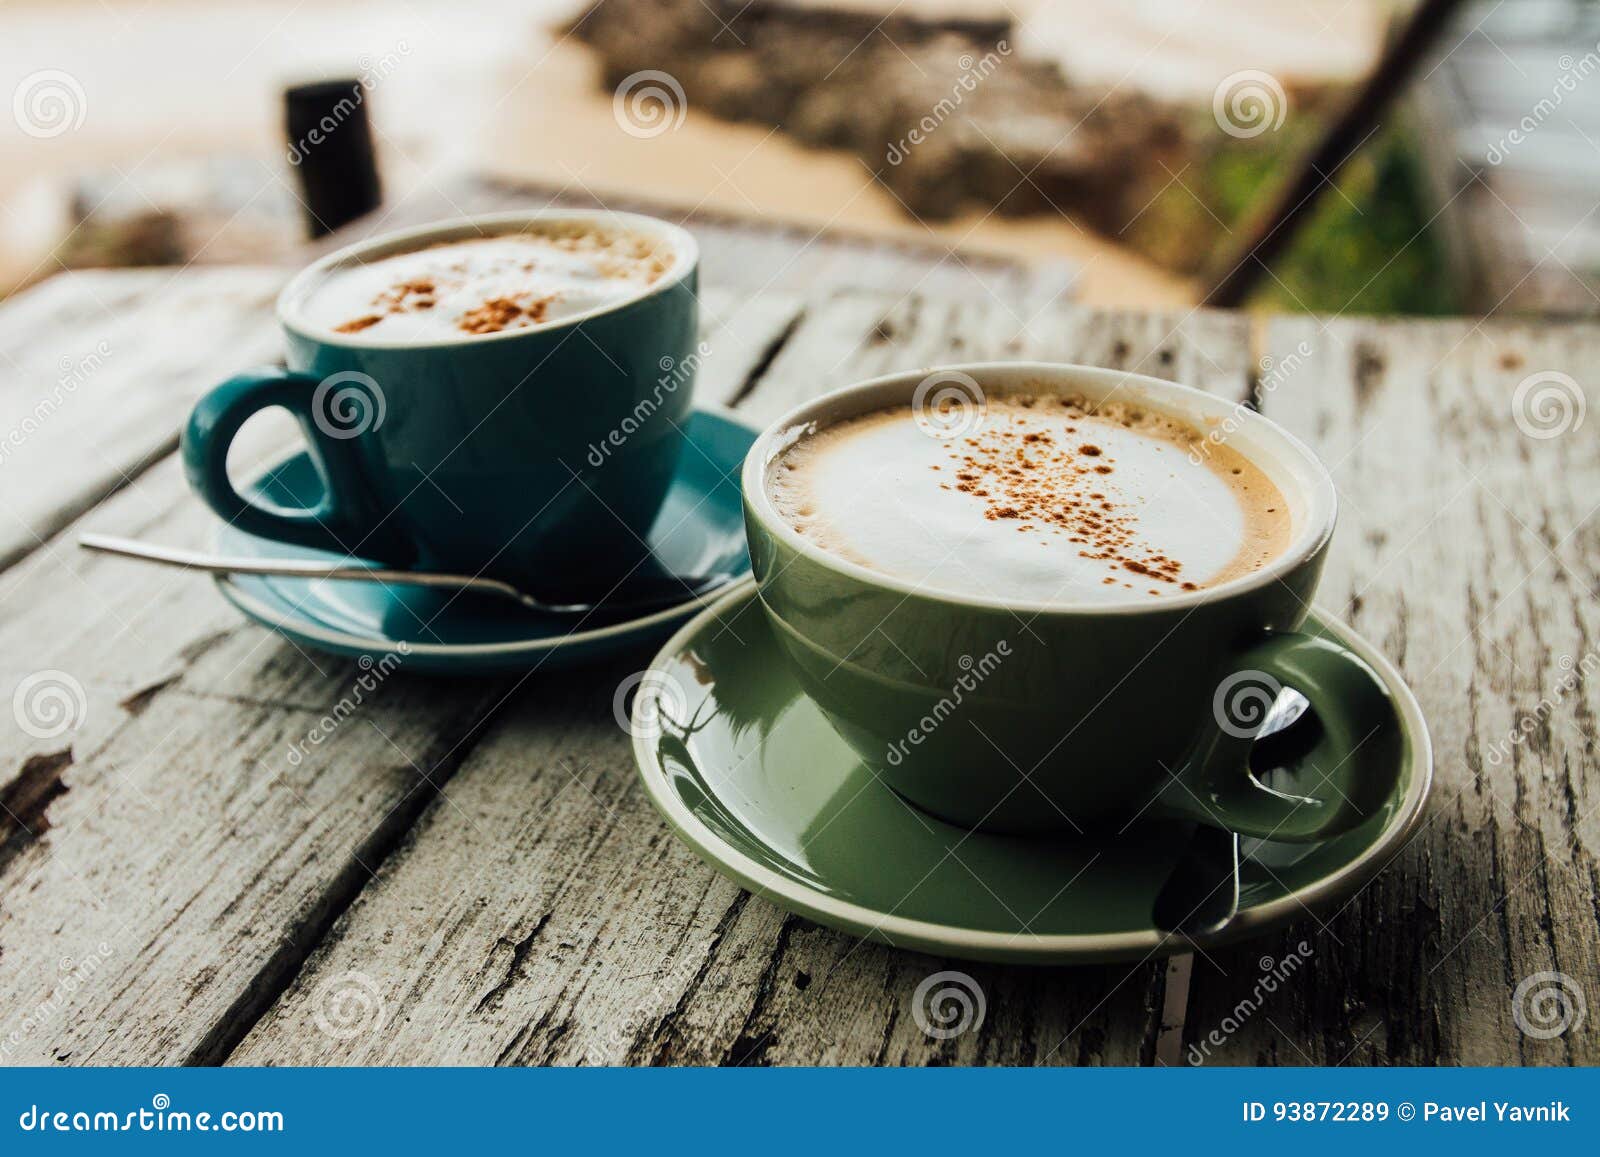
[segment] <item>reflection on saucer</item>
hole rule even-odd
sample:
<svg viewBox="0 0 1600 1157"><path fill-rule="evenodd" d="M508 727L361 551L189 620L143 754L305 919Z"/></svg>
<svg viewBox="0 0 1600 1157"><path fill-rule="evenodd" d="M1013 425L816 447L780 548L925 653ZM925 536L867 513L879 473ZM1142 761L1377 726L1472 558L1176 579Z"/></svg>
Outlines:
<svg viewBox="0 0 1600 1157"><path fill-rule="evenodd" d="M712 867L791 910L836 928L907 947L960 957L1052 963L1141 958L1186 950L1190 942L1156 929L1153 902L1190 839L1191 825L1173 821L1137 823L1121 836L1026 837L968 832L930 816L901 799L865 767L800 688L772 634L750 583L696 616L659 653L648 676L671 690L675 710L636 734L635 753L646 789L669 823ZM1432 775L1428 736L1415 700L1388 663L1347 627L1315 616L1305 629L1334 635L1369 662L1389 683L1404 738L1397 790L1362 828L1321 844L1246 843L1240 914L1217 940L1239 939L1303 915L1307 906L1346 895L1382 865L1419 817Z"/></svg>

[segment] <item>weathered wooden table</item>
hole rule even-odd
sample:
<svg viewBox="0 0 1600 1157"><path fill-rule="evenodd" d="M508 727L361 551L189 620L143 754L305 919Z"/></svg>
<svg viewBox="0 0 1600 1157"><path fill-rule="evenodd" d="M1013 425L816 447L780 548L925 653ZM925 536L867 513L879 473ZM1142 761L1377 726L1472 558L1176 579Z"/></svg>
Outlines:
<svg viewBox="0 0 1600 1157"><path fill-rule="evenodd" d="M1534 973L1561 972L1592 1002L1600 1000L1600 779L1593 675L1600 646L1600 448L1594 424L1532 402L1593 403L1600 327L1104 312L1030 300L995 283L962 295L706 291L707 364L698 390L761 423L807 395L882 371L948 360L1025 357L1122 366L1248 399L1311 442L1335 471L1345 507L1321 601L1375 640L1412 681L1432 726L1438 761L1435 799L1417 835L1374 881L1336 909L1223 953L1127 966L1039 969L963 964L988 995L982 1028L942 1042L923 1035L909 1012L915 986L945 962L855 941L784 913L711 872L672 837L638 788L612 692L646 656L561 676L449 682L398 673L297 765L285 752L350 692L358 667L306 652L240 619L202 577L83 555L72 542L87 527L198 547L214 532L214 518L188 494L171 450L190 400L233 369L277 355L271 304L282 270L60 274L0 307L0 682L13 706L0 720L0 1058L8 1063L285 1063L1182 1064L1186 1044L1227 1025L1210 1063L1596 1063L1600 1009L1556 1037L1527 1035L1513 1017L1513 990ZM1314 950L1304 969L1243 1017L1262 965L1305 938ZM249 448L261 459L282 448L268 429Z"/></svg>

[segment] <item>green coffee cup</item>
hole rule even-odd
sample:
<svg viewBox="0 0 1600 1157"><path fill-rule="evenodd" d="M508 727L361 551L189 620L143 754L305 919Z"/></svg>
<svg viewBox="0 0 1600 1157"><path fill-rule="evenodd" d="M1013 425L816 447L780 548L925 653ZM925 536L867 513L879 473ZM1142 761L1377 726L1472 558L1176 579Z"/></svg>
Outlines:
<svg viewBox="0 0 1600 1157"><path fill-rule="evenodd" d="M1325 638L1299 633L1314 595L1335 523L1336 497L1329 473L1303 444L1259 414L1200 391L1137 375L1067 365L995 363L901 373L846 388L799 407L775 422L754 445L742 471L746 525L762 605L806 692L874 773L903 797L931 814L969 828L1013 832L1064 832L1123 827L1145 816L1179 816L1251 836L1288 841L1319 841L1361 824L1388 799L1401 761L1392 757L1401 730L1382 680L1358 655ZM1289 547L1259 569L1215 586L1146 602L1030 603L925 589L824 550L785 521L768 490L768 469L796 438L863 413L912 404L923 381L953 374L970 378L991 394L1018 391L1117 397L1180 418L1201 432L1226 429L1229 445L1263 469L1285 494L1293 515ZM1254 736L1278 688L1304 693L1315 711L1312 748L1268 785L1249 770Z"/></svg>

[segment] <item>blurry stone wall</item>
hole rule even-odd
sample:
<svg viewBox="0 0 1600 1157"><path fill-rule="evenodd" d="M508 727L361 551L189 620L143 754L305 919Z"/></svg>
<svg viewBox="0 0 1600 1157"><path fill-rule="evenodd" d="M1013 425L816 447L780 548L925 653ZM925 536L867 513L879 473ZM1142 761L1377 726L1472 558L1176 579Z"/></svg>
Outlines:
<svg viewBox="0 0 1600 1157"><path fill-rule="evenodd" d="M603 61L607 88L616 89L646 70L667 73L682 87L689 106L726 119L775 125L806 144L849 149L918 217L938 220L972 209L1016 215L1065 211L1110 235L1118 235L1183 165L1192 147L1184 110L1140 94L1073 85L1053 63L1025 59L1015 48L1010 18L934 18L900 10L883 17L867 6L804 0L601 0L574 21L571 32L594 49Z"/></svg>

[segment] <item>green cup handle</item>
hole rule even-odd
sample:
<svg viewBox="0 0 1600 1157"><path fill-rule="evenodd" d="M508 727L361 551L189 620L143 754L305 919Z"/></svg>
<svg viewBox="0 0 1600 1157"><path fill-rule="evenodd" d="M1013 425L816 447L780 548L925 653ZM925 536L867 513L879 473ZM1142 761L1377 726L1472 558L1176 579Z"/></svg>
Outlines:
<svg viewBox="0 0 1600 1157"><path fill-rule="evenodd" d="M241 531L264 538L347 555L356 554L402 565L413 561L411 550L392 533L384 533L382 514L366 496L354 440L364 427L341 420L353 412L382 416L382 397L368 376L350 373L323 377L266 366L234 377L205 394L197 403L181 436L181 457L190 486L215 513ZM300 425L326 486L321 501L312 507L291 508L253 502L240 495L227 475L227 451L246 420L260 410L276 406L287 410Z"/></svg>
<svg viewBox="0 0 1600 1157"><path fill-rule="evenodd" d="M1156 798L1161 811L1248 836L1287 842L1316 842L1350 831L1377 813L1392 795L1404 763L1393 755L1399 720L1383 680L1363 659L1341 645L1320 636L1291 633L1271 637L1240 656L1213 695L1213 726ZM1322 728L1317 745L1294 765L1297 794L1272 789L1261 782L1248 766L1256 735L1280 687L1293 687L1308 699Z"/></svg>

